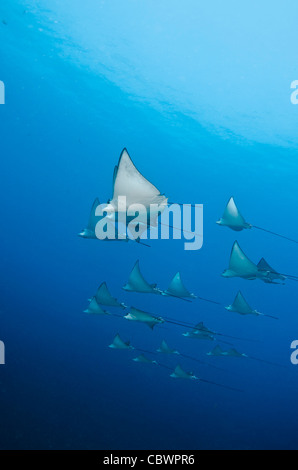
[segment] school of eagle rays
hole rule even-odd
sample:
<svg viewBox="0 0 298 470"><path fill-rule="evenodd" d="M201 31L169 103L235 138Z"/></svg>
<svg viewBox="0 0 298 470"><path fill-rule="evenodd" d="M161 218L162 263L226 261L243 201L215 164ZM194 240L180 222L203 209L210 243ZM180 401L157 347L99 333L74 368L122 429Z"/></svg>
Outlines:
<svg viewBox="0 0 298 470"><path fill-rule="evenodd" d="M203 382L235 391L240 391L225 384L204 379L185 369L181 361L185 358L216 370L224 370L216 363L212 363L212 358L218 357L225 358L249 359L280 367L284 366L239 351L231 344L230 340L254 341L250 339L232 336L225 332L212 330L202 322L192 324L138 309L134 306L127 306L112 295L106 283L102 282L97 291L91 299L85 313L92 315L110 315L128 321L141 323L153 330L164 324L186 328L183 337L217 343L207 354L206 360L188 355L174 348L164 339L158 349L147 350L136 347L116 333L108 348L120 351L130 351L133 355L131 360L146 366L161 367L167 370L170 377L177 379L186 379L199 382ZM106 219L105 224L113 227L116 242L127 242L132 241L148 246L141 238L150 226L158 227L160 213L169 205L167 197L162 193L138 171L125 148L121 154L118 164L115 168L113 178L113 195L105 206L105 213L115 215ZM189 291L184 283L180 272L175 273L166 286L162 288L155 283L147 282L141 270L138 259L127 276L127 283L122 287L127 293L152 294L162 297L170 297L187 302L198 300L214 304L221 308L242 316L266 317L277 321L278 318L265 312L258 312L240 290L232 300L230 305L224 305L216 299L210 299ZM232 248L227 269L222 272L223 278L233 278L237 277L248 280L257 280L272 284L284 284L287 280L297 281L298 277L277 271L263 258L256 263L249 258L236 239ZM233 197L228 202L221 217L216 223L222 227L227 227L236 232L254 229L261 230L269 234L297 243L294 239L265 228L256 226L246 221L239 210ZM143 219L136 221L138 238L133 240L126 233L121 233L117 221L117 215L120 211L125 212L132 204L141 204L147 209ZM101 203L97 197L92 206L87 226L78 236L87 239L97 239L96 226L101 217L96 212ZM173 369L163 362L165 357L170 355L177 357L177 366ZM159 206L159 211L149 217L149 211L153 204ZM121 205L117 201L125 196L126 206ZM133 224L133 217L127 217L125 222ZM107 237L102 242L111 240Z"/></svg>

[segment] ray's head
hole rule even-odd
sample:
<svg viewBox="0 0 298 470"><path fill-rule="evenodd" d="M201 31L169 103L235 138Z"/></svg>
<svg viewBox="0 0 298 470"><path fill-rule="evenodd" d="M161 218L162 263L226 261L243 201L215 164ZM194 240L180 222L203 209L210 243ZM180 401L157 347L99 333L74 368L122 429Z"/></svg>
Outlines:
<svg viewBox="0 0 298 470"><path fill-rule="evenodd" d="M83 229L79 234L78 232L78 236L81 238L88 238L88 231L85 229Z"/></svg>

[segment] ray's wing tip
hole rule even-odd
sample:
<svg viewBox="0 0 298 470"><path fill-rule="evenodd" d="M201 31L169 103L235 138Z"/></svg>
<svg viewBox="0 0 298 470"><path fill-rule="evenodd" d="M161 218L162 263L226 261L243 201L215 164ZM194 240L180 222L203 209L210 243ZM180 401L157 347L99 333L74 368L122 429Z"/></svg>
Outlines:
<svg viewBox="0 0 298 470"><path fill-rule="evenodd" d="M127 149L127 147L124 147L121 152L120 155L120 160L121 158L125 153L129 155L129 153Z"/></svg>
<svg viewBox="0 0 298 470"><path fill-rule="evenodd" d="M115 167L114 172L114 181L115 183L115 178L116 178L119 167L122 159L124 155L128 155L129 159L130 157L130 156L126 147L124 147L120 154L119 158L118 163Z"/></svg>

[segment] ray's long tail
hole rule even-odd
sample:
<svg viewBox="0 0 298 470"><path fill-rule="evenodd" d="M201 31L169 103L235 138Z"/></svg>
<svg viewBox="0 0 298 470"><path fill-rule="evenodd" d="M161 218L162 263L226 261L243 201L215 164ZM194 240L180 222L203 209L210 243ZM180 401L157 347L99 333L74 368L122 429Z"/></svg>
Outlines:
<svg viewBox="0 0 298 470"><path fill-rule="evenodd" d="M277 233L263 228L258 226L252 225L253 228L263 231L270 234L278 237L292 242L298 244L298 241L283 235Z"/></svg>

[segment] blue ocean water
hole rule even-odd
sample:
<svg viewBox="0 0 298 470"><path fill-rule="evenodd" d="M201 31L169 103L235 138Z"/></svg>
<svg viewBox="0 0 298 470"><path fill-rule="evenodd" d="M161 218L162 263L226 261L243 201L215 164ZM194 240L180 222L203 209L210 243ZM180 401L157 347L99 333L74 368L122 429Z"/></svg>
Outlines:
<svg viewBox="0 0 298 470"><path fill-rule="evenodd" d="M296 53L293 49L297 33L294 22L297 5L290 0L277 7L266 1L240 7L236 1L212 1L208 6L189 0L186 7L177 1L112 1L48 1L0 0L0 28L1 50L0 79L5 83L6 105L0 106L1 132L1 269L0 339L6 343L6 366L0 366L0 449L297 449L296 422L297 369L290 363L290 343L298 338L297 285L289 280L285 286L238 279L223 279L220 275L228 264L231 247L236 238L248 256L257 262L263 255L278 271L297 275L297 245L254 230L236 234L215 224L232 194L249 222L297 239L297 108L290 102L290 83L297 78ZM150 249L134 243L107 243L81 239L76 235L86 224L93 199L98 196L103 203L111 197L113 170L123 147L127 147L139 170L173 201L204 204L204 247L198 252L186 252L181 241L152 241ZM228 335L252 339L256 341L232 341L239 351L286 366L279 368L251 360L213 360L226 371L217 371L183 358L181 365L203 378L244 390L239 393L209 385L171 379L167 370L133 363L134 354L107 349L116 333L139 348L155 350L163 339L186 354L203 359L214 345L182 337L185 329L168 324L152 331L145 326L114 318L97 318L83 315L88 299L105 280L113 294L127 304L189 323L205 322L208 327ZM175 299L126 293L122 289L137 258L145 278L165 288L178 269L190 291L229 305L240 288L253 306L262 312L280 317L278 321L265 318L241 318L215 305L194 301L191 305ZM174 368L178 360L172 356L162 361Z"/></svg>

